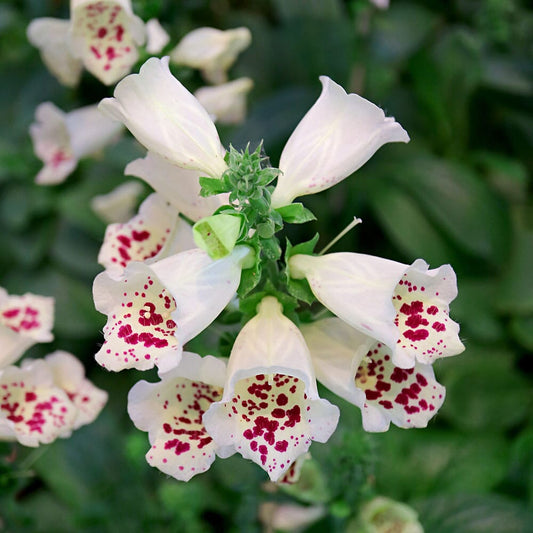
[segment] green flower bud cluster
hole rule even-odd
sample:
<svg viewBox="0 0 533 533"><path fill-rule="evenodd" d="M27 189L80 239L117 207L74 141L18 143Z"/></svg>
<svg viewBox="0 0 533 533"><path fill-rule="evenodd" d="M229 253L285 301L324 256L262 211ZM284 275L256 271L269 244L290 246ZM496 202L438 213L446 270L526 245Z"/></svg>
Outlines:
<svg viewBox="0 0 533 533"><path fill-rule="evenodd" d="M262 143L252 153L248 146L242 152L231 147L225 158L228 168L220 178L200 177L201 197L225 193L229 194L228 204L220 207L213 215L197 222L194 227L194 235L197 245L208 252L213 259L218 259L230 253L236 245L247 245L255 250L254 261L243 270L239 292L241 300L253 290L274 294L280 302L295 296L287 285L287 277L284 269L279 267L278 261L282 255L282 249L276 234L284 227L284 222L295 223L306 222L315 218L313 214L298 203L292 204L276 210L271 207L271 197L274 187L271 183L278 177L280 170L267 165L268 158L262 154Z"/></svg>

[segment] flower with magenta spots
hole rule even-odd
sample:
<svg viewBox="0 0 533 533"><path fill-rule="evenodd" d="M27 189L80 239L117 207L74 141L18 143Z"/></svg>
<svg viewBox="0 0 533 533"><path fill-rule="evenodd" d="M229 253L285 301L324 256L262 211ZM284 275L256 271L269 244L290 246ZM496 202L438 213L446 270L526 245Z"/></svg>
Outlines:
<svg viewBox="0 0 533 533"><path fill-rule="evenodd" d="M76 169L79 160L95 154L117 139L120 134L122 127L101 114L95 106L87 106L65 113L50 102L46 102L39 105L35 112L35 122L30 125L30 135L32 139L35 155L44 162L44 166L37 175L35 181L40 184L48 185L61 183Z"/></svg>
<svg viewBox="0 0 533 533"><path fill-rule="evenodd" d="M182 481L187 481L192 477L207 470L218 455L226 458L229 454L218 446L207 432L202 420L203 415L213 402L218 401L222 395L225 373L225 363L211 356L201 357L195 353L184 352L180 363L173 369L160 375L161 380L157 383L139 382L130 391L128 397L128 413L137 428L148 433L151 447L146 455L147 462L168 475Z"/></svg>
<svg viewBox="0 0 533 533"><path fill-rule="evenodd" d="M401 428L425 427L443 403L445 396L445 388L435 381L432 366L416 362L413 368L402 369L393 364L390 350L383 344L353 328L338 318L334 317L301 326L302 332L309 348L318 380L333 392L361 409L363 426L366 431L379 432L388 430L390 422Z"/></svg>
<svg viewBox="0 0 533 533"><path fill-rule="evenodd" d="M191 226L179 217L179 212L157 193L153 193L140 206L139 213L126 223L120 223L112 224L107 227L103 243L98 256L98 261L112 277L120 277L127 265L132 261L146 262L148 264L173 254L195 247Z"/></svg>
<svg viewBox="0 0 533 533"><path fill-rule="evenodd" d="M49 342L53 340L52 330L54 319L54 298L27 293L21 296L8 294L6 290L0 287L0 369L13 363L21 357L24 352L38 342Z"/></svg>
<svg viewBox="0 0 533 533"><path fill-rule="evenodd" d="M104 272L96 277L93 287L95 308L109 317L104 332L105 341L96 356L97 362L109 370L118 371L129 368L144 370L157 366L162 372L172 369L179 363L184 344L206 328L220 313L234 296L240 281L242 262L249 253L248 247L238 246L231 254L215 262L202 250L195 248L167 257L149 265L134 261L127 265L122 276L116 279Z"/></svg>
<svg viewBox="0 0 533 533"><path fill-rule="evenodd" d="M258 314L243 327L234 344L229 361L222 399L212 404L203 417L206 429L217 445L238 452L244 457L255 462L267 472L272 481L277 481L288 471L298 457L307 453L312 441L326 442L336 428L339 415L338 408L327 401L319 398L308 348L299 330L282 312L281 304L272 296L266 296L258 306Z"/></svg>
<svg viewBox="0 0 533 533"><path fill-rule="evenodd" d="M458 336L459 326L449 318L449 303L457 296L456 277L451 266L445 265L431 271L423 260L417 260L411 266L372 256L346 252L329 254L323 256L295 255L289 259L290 275L295 278L306 278L317 300L352 327L386 345L391 352L392 362L402 368L412 368L416 361L429 365L438 358L456 355L465 349Z"/></svg>
<svg viewBox="0 0 533 533"><path fill-rule="evenodd" d="M39 18L32 21L27 30L28 40L39 49L43 60L50 71L62 84L73 87L78 84L83 66L104 84L111 85L126 75L138 59L137 47L145 42L145 26L141 19L133 14L130 0L70 0L70 20L65 20L50 18Z"/></svg>

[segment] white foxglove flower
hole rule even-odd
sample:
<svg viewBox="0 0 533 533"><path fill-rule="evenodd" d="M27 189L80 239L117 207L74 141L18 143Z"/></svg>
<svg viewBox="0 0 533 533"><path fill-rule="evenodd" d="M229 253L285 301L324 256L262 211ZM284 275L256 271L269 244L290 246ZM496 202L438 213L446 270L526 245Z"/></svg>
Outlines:
<svg viewBox="0 0 533 533"><path fill-rule="evenodd" d="M110 276L116 278L122 275L127 264L132 261L137 261L150 263L167 256L195 247L191 226L179 217L179 212L159 195L153 192L140 206L139 213L126 223L111 224L107 227L103 243L98 256L98 262L104 267Z"/></svg>
<svg viewBox="0 0 533 533"><path fill-rule="evenodd" d="M255 462L267 472L271 480L275 481L282 477L298 457L306 453L312 441L326 442L336 428L339 414L338 408L327 401L319 398L308 348L298 328L282 314L281 304L273 297L267 295L258 306L258 314L243 327L234 344L228 364L227 376L222 399L212 404L203 417L204 424L215 443L225 450L239 452L242 456Z"/></svg>
<svg viewBox="0 0 533 533"><path fill-rule="evenodd" d="M32 138L35 154L44 162L44 167L37 175L36 182L40 184L54 184L61 183L76 167L79 160L99 151L118 137L122 127L101 114L95 106L82 107L66 114L49 101L38 105L35 114L36 121L30 127L30 134Z"/></svg>
<svg viewBox="0 0 533 533"><path fill-rule="evenodd" d="M227 71L233 64L240 53L251 44L251 34L248 28L243 27L224 31L208 27L203 27L188 33L170 53L170 60L174 63L200 69L206 81L215 85L227 82Z"/></svg>
<svg viewBox="0 0 533 533"><path fill-rule="evenodd" d="M183 168L200 171L205 176L220 177L227 168L224 158L225 151L221 144L217 131L208 113L177 79L172 76L168 66L168 57L162 59L150 58L141 68L140 73L127 76L115 87L114 98L103 99L99 107L106 115L125 124L138 141L151 151L172 163Z"/></svg>
<svg viewBox="0 0 533 533"><path fill-rule="evenodd" d="M202 416L212 403L219 400L222 395L226 367L222 361L211 356L201 357L195 353L184 352L178 367L160 375L161 381L157 383L139 382L128 393L128 414L138 429L148 432L151 446L146 455L147 462L168 475L182 481L187 481L192 477L207 470L215 459L216 453L222 453L207 432L202 421Z"/></svg>
<svg viewBox="0 0 533 533"><path fill-rule="evenodd" d="M96 277L93 288L93 293L96 309L109 317L104 332L105 342L96 355L97 362L109 370L118 371L128 368L143 370L151 368L155 365L163 372L174 368L180 361L183 345L207 327L232 299L239 285L241 272L241 263L250 251L247 247L238 246L228 256L214 262L203 250L195 249L182 252L148 265L137 262L129 263L120 279L113 279L105 271Z"/></svg>
<svg viewBox="0 0 533 533"><path fill-rule="evenodd" d="M39 49L42 60L48 69L58 80L62 84L68 87L75 87L79 82L83 68L83 64L81 60L73 55L70 45L69 37L70 27L70 21L52 18L39 18L33 20L27 28L27 36L30 43Z"/></svg>
<svg viewBox="0 0 533 533"><path fill-rule="evenodd" d="M21 369L14 366L9 366L0 371L0 388L2 392L2 402L0 402L0 440L18 440L22 445L34 447L52 442L57 438L70 436L78 411L65 392L55 384L53 372L44 360L35 360L23 365Z"/></svg>
<svg viewBox="0 0 533 533"><path fill-rule="evenodd" d="M138 200L143 191L143 185L137 181L130 181L122 184L106 194L98 195L92 198L91 203L92 210L105 222L110 224L115 223L124 223L134 216Z"/></svg>
<svg viewBox="0 0 533 533"><path fill-rule="evenodd" d="M463 351L464 347L458 336L459 326L448 317L449 303L457 296L456 277L451 266L445 265L437 269L429 270L425 261L417 260L411 266L368 255L352 253L335 253L322 256L296 255L289 259L291 277L306 278L314 294L320 302L352 327L386 345L392 350L392 360L395 365L404 368L412 368L416 361L429 365L437 358L455 355Z"/></svg>
<svg viewBox="0 0 533 533"><path fill-rule="evenodd" d="M157 19L153 18L153 19L148 20L145 26L147 43L146 44L146 51L150 54L156 54L160 53L170 40L170 37L161 25Z"/></svg>
<svg viewBox="0 0 533 533"><path fill-rule="evenodd" d="M197 90L194 95L211 116L215 122L222 124L239 124L244 121L246 114L246 100L248 92L253 88L253 81L249 78L241 78L216 86L209 86L203 87Z"/></svg>
<svg viewBox="0 0 533 533"><path fill-rule="evenodd" d="M415 362L414 368L402 369L393 364L390 350L382 343L356 330L338 318L328 318L311 324L302 325L302 332L309 348L318 380L333 392L361 409L364 430L378 432L387 431L391 422L402 428L425 427L441 406L445 397L445 389L435 380L432 366Z"/></svg>
<svg viewBox="0 0 533 533"><path fill-rule="evenodd" d="M391 117L386 117L383 111L374 104L355 94L347 94L343 88L325 76L320 76L323 87L320 97L299 123L283 149L279 166L281 173L272 196L272 206L278 208L290 204L295 197L317 193L334 185L348 176L363 165L381 146L389 142L409 142L409 137L405 130Z"/></svg>
<svg viewBox="0 0 533 533"><path fill-rule="evenodd" d="M86 69L106 85L110 85L116 82L128 74L138 58L137 47L143 44L145 39L145 31L143 21L133 14L130 0L110 0L93 2L95 0L71 0L70 6L71 18L71 51L74 56L80 58Z"/></svg>
<svg viewBox="0 0 533 533"><path fill-rule="evenodd" d="M22 296L10 295L0 286L0 369L15 362L25 351L38 342L49 342L53 340L52 330L54 319L54 298L27 293Z"/></svg>
<svg viewBox="0 0 533 533"><path fill-rule="evenodd" d="M195 222L210 215L220 206L228 203L229 194L223 194L201 198L199 178L202 174L197 170L188 170L180 167L149 151L146 157L137 159L129 163L125 169L125 174L135 176L144 180L157 192L187 217Z"/></svg>
<svg viewBox="0 0 533 533"><path fill-rule="evenodd" d="M93 422L97 417L106 403L108 397L108 393L98 388L89 380L85 376L85 371L83 365L76 357L69 353L64 351L57 351L46 356L44 360L52 372L55 385L64 391L77 410L75 418L73 422L72 429L77 429L82 426Z"/></svg>

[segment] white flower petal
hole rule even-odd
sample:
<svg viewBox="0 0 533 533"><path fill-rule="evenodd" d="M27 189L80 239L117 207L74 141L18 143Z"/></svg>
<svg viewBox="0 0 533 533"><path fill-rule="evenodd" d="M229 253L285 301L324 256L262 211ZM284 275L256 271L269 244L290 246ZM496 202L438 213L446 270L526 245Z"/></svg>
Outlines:
<svg viewBox="0 0 533 533"><path fill-rule="evenodd" d="M368 255L347 252L329 254L322 256L296 255L289 259L291 277L305 277L318 300L339 317L356 329L390 346L395 346L400 333L394 323L396 313L392 299L395 288L409 266L400 263Z"/></svg>
<svg viewBox="0 0 533 533"><path fill-rule="evenodd" d="M30 134L32 138L35 153L43 161L44 166L36 178L36 182L42 184L56 184L62 182L76 168L78 160L99 151L116 138L121 130L121 126L105 117L98 111L97 106L89 106L78 109L66 114L49 101L38 105L35 114L35 121L30 127Z"/></svg>
<svg viewBox="0 0 533 533"><path fill-rule="evenodd" d="M319 398L309 352L301 334L295 325L281 313L281 306L274 297L265 297L258 308L258 315L247 323L237 337L228 364L228 372L222 400L213 404L204 415L203 420L208 432L219 446L229 454L234 451L255 462L268 472L271 480L275 481L284 475L298 457L307 452L312 441L326 442L338 424L338 408Z"/></svg>
<svg viewBox="0 0 533 533"><path fill-rule="evenodd" d="M192 339L212 322L228 304L235 294L240 282L242 260L248 255L249 251L247 247L237 246L232 253L221 259L214 261L202 250L196 248L188 250L153 263L150 267L174 298L178 308L172 313L172 317L178 326L175 334L181 345ZM160 371L164 371L173 367L163 368L159 366Z"/></svg>
<svg viewBox="0 0 533 533"><path fill-rule="evenodd" d="M147 38L146 51L150 54L156 54L160 53L170 40L170 37L161 25L157 19L153 18L153 19L148 20L145 26Z"/></svg>
<svg viewBox="0 0 533 533"><path fill-rule="evenodd" d="M301 324L301 330L311 355L313 365L318 380L340 397L353 404L362 407L365 400L365 393L356 387L354 379L358 368L371 347L375 344L375 340L353 328L338 318L331 317L308 324Z"/></svg>
<svg viewBox="0 0 533 533"><path fill-rule="evenodd" d="M334 185L348 176L363 165L381 146L389 142L408 142L409 138L404 129L391 117L386 117L380 108L356 94L347 94L342 87L325 76L320 76L323 87L320 97L299 123L285 146L281 156L279 167L282 172L278 179L277 185L272 197L272 205L277 208L290 204L295 197L319 192Z"/></svg>
<svg viewBox="0 0 533 533"><path fill-rule="evenodd" d="M98 105L91 105L76 109L66 114L66 126L69 136L71 149L74 157L81 159L87 156L98 152L108 145L117 140L122 130L122 125L118 124L114 121L103 115L98 109Z"/></svg>
<svg viewBox="0 0 533 533"><path fill-rule="evenodd" d="M0 369L15 362L25 351L38 342L49 342L53 339L52 330L54 319L54 299L29 293L22 296L8 295L4 289L0 287L0 336L1 340Z"/></svg>
<svg viewBox="0 0 533 533"><path fill-rule="evenodd" d="M217 448L211 437L207 433L202 421L202 415L213 402L221 398L225 370L225 363L211 356L201 357L194 353L184 352L179 365L172 370L160 375L161 381L157 383L139 382L128 393L128 414L138 429L148 432L151 447L146 456L148 463L165 473L186 482L193 476L207 470L214 460Z"/></svg>
<svg viewBox="0 0 533 533"><path fill-rule="evenodd" d="M109 225L106 230L104 241L98 256L98 261L112 277L120 277L128 263L132 261L144 261L152 259L159 255L172 240L173 233L178 221L178 213L176 209L168 204L159 194L153 193L140 206L139 213L128 222ZM191 232L191 249L194 245L192 239L192 229Z"/></svg>
<svg viewBox="0 0 533 533"><path fill-rule="evenodd" d="M105 342L95 357L98 363L109 370L118 371L129 368L135 368L141 370L150 369L155 365L171 368L179 362L181 348L175 336L177 326L171 314L176 308L176 303L173 297L149 267L141 263L131 262L127 267L122 278L117 281L104 272L96 277L93 287L93 295L96 309L109 317L104 330Z"/></svg>
<svg viewBox="0 0 533 533"><path fill-rule="evenodd" d="M450 265L444 265L437 269L428 270L427 264L421 260L417 260L406 271L396 287L393 298L393 303L397 312L396 321L400 334L393 353L393 362L400 367L411 368L416 360L425 364L431 364L438 358L452 356L462 352L464 347L459 338L459 325L449 318L449 304L457 295L457 285L455 273Z"/></svg>
<svg viewBox="0 0 533 533"><path fill-rule="evenodd" d="M69 87L75 87L79 82L83 65L81 61L73 55L70 49L68 35L71 21L52 18L37 18L30 23L27 29L27 37L31 44L39 49L43 61L47 68L58 80L62 84Z"/></svg>
<svg viewBox="0 0 533 533"><path fill-rule="evenodd" d="M43 360L36 360L20 368L13 366L7 367L0 372L0 392L2 399L0 406L0 432L4 438L15 439L25 446L35 447L41 444L47 444L59 437L68 437L71 433L77 410L64 391L55 385L51 370Z"/></svg>
<svg viewBox="0 0 533 533"><path fill-rule="evenodd" d="M243 122L246 115L247 95L253 86L253 81L249 78L240 78L221 85L201 87L194 94L200 103L208 112L213 118L215 122L223 124L239 124Z"/></svg>
<svg viewBox="0 0 533 533"><path fill-rule="evenodd" d="M227 168L224 158L224 151L214 125L209 115L193 96L171 73L168 67L168 58L151 58L142 66L139 74L132 74L121 81L114 90L114 98L105 98L100 104L100 109L109 116L124 123L141 144L170 162L187 169L197 170L208 176L220 177Z"/></svg>
<svg viewBox="0 0 533 533"><path fill-rule="evenodd" d="M417 363L414 368L404 369L395 366L392 361L391 350L381 343L363 335L338 318L329 318L302 327L302 331L310 350L313 362L319 381L336 394L359 407L362 412L363 426L366 431L378 432L387 431L391 422L402 428L425 427L443 403L445 395L445 389L435 381L432 366Z"/></svg>
<svg viewBox="0 0 533 533"><path fill-rule="evenodd" d="M137 45L144 44L144 23L132 13L130 0L119 0L100 2L94 2L90 0L71 0L71 43L73 54L81 59L86 69L106 85L113 84L127 74L138 59Z"/></svg>
<svg viewBox="0 0 533 533"><path fill-rule="evenodd" d="M73 429L77 429L82 426L93 422L99 414L107 401L108 393L98 388L89 380L85 378L85 371L83 365L76 357L69 353L64 351L55 351L44 359L53 373L53 377L55 385L62 389L68 396L77 409L76 417L73 423Z"/></svg>
<svg viewBox="0 0 533 533"><path fill-rule="evenodd" d="M236 247L229 256L214 262L203 250L195 249L182 252L148 265L136 262L129 263L121 279L115 280L106 273L102 273L94 280L93 293L96 309L109 316L104 330L105 342L95 358L102 366L115 371L133 367L143 371L156 365L163 372L172 369L179 363L183 345L202 331L213 321L229 302L235 293L240 281L240 263L248 253L247 247Z"/></svg>
<svg viewBox="0 0 533 533"><path fill-rule="evenodd" d="M71 145L70 135L66 125L66 114L49 101L38 105L35 114L35 121L30 127L30 134L33 142L34 152L44 162L44 167L37 176L36 182L43 184L53 184L62 182L77 166L77 159L73 153Z"/></svg>
<svg viewBox="0 0 533 533"><path fill-rule="evenodd" d="M205 79L210 83L217 85L227 81L227 71L235 61L238 55L251 44L251 34L248 28L243 27L224 31L208 27L202 27L194 30L186 35L170 53L170 60L174 63L180 64L195 68L201 69Z"/></svg>
<svg viewBox="0 0 533 533"><path fill-rule="evenodd" d="M124 223L134 216L138 200L143 191L143 185L137 181L129 181L122 184L106 194L98 195L91 199L91 208L103 221L109 224L114 223Z"/></svg>
<svg viewBox="0 0 533 533"><path fill-rule="evenodd" d="M203 198L199 194L201 188L198 179L202 174L196 170L187 170L171 163L152 152L148 152L147 156L133 161L128 164L125 170L125 175L131 175L141 178L186 216L192 220L196 221L211 215L220 206L228 203L229 194L222 194Z"/></svg>

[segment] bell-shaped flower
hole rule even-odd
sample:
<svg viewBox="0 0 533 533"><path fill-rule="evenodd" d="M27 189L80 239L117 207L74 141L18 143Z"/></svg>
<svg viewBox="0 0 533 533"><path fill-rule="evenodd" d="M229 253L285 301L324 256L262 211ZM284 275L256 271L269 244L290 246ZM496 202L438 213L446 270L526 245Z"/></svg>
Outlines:
<svg viewBox="0 0 533 533"><path fill-rule="evenodd" d="M187 217L194 221L210 216L220 206L228 203L229 194L222 194L206 197L201 197L199 179L202 174L197 170L188 170L171 163L152 152L148 152L146 157L137 159L126 165L125 174L135 176L144 180L157 192Z"/></svg>
<svg viewBox="0 0 533 533"><path fill-rule="evenodd" d="M27 29L27 36L30 43L39 49L42 60L52 75L56 77L60 83L68 87L75 87L79 82L83 68L83 64L81 60L73 55L70 45L69 37L70 27L70 21L52 18L37 18L32 21Z"/></svg>
<svg viewBox="0 0 533 533"><path fill-rule="evenodd" d="M109 224L116 223L124 223L134 216L138 201L143 191L143 185L137 181L129 181L120 185L108 193L96 196L91 199L91 208L100 219Z"/></svg>
<svg viewBox="0 0 533 533"><path fill-rule="evenodd" d="M207 432L202 421L202 416L212 403L218 401L222 395L226 369L224 362L211 356L201 357L195 353L185 352L177 367L160 375L161 381L157 383L139 382L128 393L128 413L137 428L148 433L151 447L146 455L147 462L168 475L182 481L187 481L192 477L207 470L215 459L216 454L227 457L218 447Z"/></svg>
<svg viewBox="0 0 533 533"><path fill-rule="evenodd" d="M464 347L458 337L459 326L448 317L449 303L457 296L456 277L451 266L445 265L431 271L423 260L417 260L411 266L368 255L352 253L335 253L322 256L296 255L289 259L290 276L297 278L306 278L314 294L322 304L347 323L361 332L383 343L391 349L393 364L403 368L413 368L416 360L429 365L437 358L455 355L463 351Z"/></svg>
<svg viewBox="0 0 533 533"><path fill-rule="evenodd" d="M80 58L86 69L107 86L113 84L128 74L138 58L137 47L143 44L145 40L145 30L143 21L133 14L130 0L110 0L95 2L91 0L71 0L70 4L71 22L70 35L72 54Z"/></svg>
<svg viewBox="0 0 533 533"><path fill-rule="evenodd" d="M56 385L52 370L43 359L26 362L21 368L9 366L0 371L0 388L1 392L0 413L0 440L18 440L22 445L34 447L52 442L57 438L70 436L78 411L75 405L70 400L66 392Z"/></svg>
<svg viewBox="0 0 533 533"><path fill-rule="evenodd" d="M222 124L239 124L243 122L246 115L247 100L247 95L253 86L253 81L249 78L241 78L219 85L202 87L195 92L194 95L200 103L208 112L215 122Z"/></svg>
<svg viewBox="0 0 533 533"><path fill-rule="evenodd" d="M56 184L62 182L76 167L79 160L101 150L117 138L122 128L120 125L104 116L98 111L97 106L82 107L66 114L49 101L38 105L35 114L36 121L30 127L30 134L32 138L35 154L44 162L44 167L36 177L36 182L40 184Z"/></svg>
<svg viewBox="0 0 533 533"><path fill-rule="evenodd" d="M83 365L76 357L69 353L64 351L56 351L44 358L52 372L55 385L64 391L77 410L77 413L73 423L72 429L77 429L82 426L93 422L97 417L103 408L107 401L108 393L96 387L92 382L85 377L85 371Z"/></svg>
<svg viewBox="0 0 533 533"><path fill-rule="evenodd" d="M445 389L435 380L432 366L416 362L413 368L403 369L392 363L391 350L382 343L356 330L338 318L333 317L302 326L302 332L309 348L318 380L333 392L361 409L362 413L363 426L366 431L379 432L386 431L391 423L403 428L426 427L428 422L442 405L445 395Z"/></svg>
<svg viewBox="0 0 533 533"><path fill-rule="evenodd" d="M98 106L106 115L125 124L138 141L151 151L172 163L183 168L200 171L205 176L220 177L227 168L224 158L225 151L221 144L217 131L208 113L193 96L171 73L168 66L168 56L162 59L151 58L141 67L140 73L127 76L115 87L114 98L103 99Z"/></svg>
<svg viewBox="0 0 533 533"><path fill-rule="evenodd" d="M409 142L409 137L405 130L391 117L386 117L383 111L374 104L355 94L347 94L345 90L326 76L321 76L322 92L317 101L302 119L290 137L282 152L279 167L281 171L272 198L273 207L278 208L289 204L298 196L317 193L334 185L351 174L359 168L383 145L389 142Z"/></svg>
<svg viewBox="0 0 533 533"><path fill-rule="evenodd" d="M248 28L242 27L225 31L209 27L203 27L188 33L170 53L171 62L199 69L207 82L217 85L227 81L227 71L233 64L240 53L251 44L251 33Z"/></svg>
<svg viewBox="0 0 533 533"><path fill-rule="evenodd" d="M5 289L0 287L0 369L15 362L25 351L38 342L49 342L53 340L52 330L54 319L54 298L27 293L21 296L8 294Z"/></svg>
<svg viewBox="0 0 533 533"><path fill-rule="evenodd" d="M155 365L163 372L172 369L179 363L184 344L206 328L233 298L240 281L241 263L250 251L247 247L237 246L232 253L222 259L214 261L203 251L196 248L179 253L148 265L137 262L129 262L121 279L114 279L105 271L96 277L93 287L93 294L96 309L109 317L104 330L105 342L96 355L97 362L109 370L118 371L128 368L143 370L151 368Z"/></svg>
<svg viewBox="0 0 533 533"><path fill-rule="evenodd" d="M150 54L159 54L168 43L170 41L170 37L157 19L153 18L153 19L148 20L145 26L146 34L146 51Z"/></svg>
<svg viewBox="0 0 533 533"><path fill-rule="evenodd" d="M237 451L244 457L253 460L266 471L272 481L276 481L285 474L297 458L307 452L312 441L326 442L336 428L339 414L338 408L327 401L319 398L313 369L308 349L298 328L282 314L282 307L274 297L266 296L258 306L258 314L245 325L237 337L230 356L223 397L219 402L214 402L204 415L203 420L209 434L217 444L224 449Z"/></svg>
<svg viewBox="0 0 533 533"><path fill-rule="evenodd" d="M195 247L191 226L180 218L177 210L156 193L152 193L141 205L138 214L126 223L111 224L107 227L103 243L98 256L98 261L106 270L109 275L114 278L120 277L128 263L135 261L150 263L167 256Z"/></svg>

